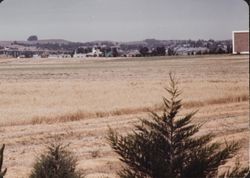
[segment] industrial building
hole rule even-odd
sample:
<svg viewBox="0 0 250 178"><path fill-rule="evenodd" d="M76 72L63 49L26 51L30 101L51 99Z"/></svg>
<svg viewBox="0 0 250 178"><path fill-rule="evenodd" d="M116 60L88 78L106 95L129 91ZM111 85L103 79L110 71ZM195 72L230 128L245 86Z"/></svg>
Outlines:
<svg viewBox="0 0 250 178"><path fill-rule="evenodd" d="M249 31L233 31L232 34L232 42L233 54L249 54Z"/></svg>

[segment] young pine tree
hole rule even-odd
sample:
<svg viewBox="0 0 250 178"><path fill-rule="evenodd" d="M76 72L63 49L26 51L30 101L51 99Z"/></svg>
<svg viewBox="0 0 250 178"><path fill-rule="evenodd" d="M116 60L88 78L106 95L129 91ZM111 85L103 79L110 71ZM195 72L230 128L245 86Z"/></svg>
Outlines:
<svg viewBox="0 0 250 178"><path fill-rule="evenodd" d="M236 162L234 167L233 167L231 171L230 169L219 175L218 178L250 178L249 168L247 167L243 168L243 166L242 168L239 162Z"/></svg>
<svg viewBox="0 0 250 178"><path fill-rule="evenodd" d="M166 90L170 97L168 98L163 98L164 107L161 115L154 112L151 113L151 119L142 119L140 125L136 125L134 131L126 136L119 135L119 134L110 128L108 135L108 140L112 148L120 157L120 159L125 165L124 169L118 174L124 178L194 178L213 177L217 175L218 167L226 162L227 159L232 157L239 148L238 143L227 143L224 145L220 143L211 141L214 137L214 135L210 134L199 136L195 135L199 132L201 125L193 124L191 121L196 112L193 112L183 117L177 118L177 114L179 113L182 106L182 102L179 98L180 92L178 88L176 78L170 73L170 85Z"/></svg>
<svg viewBox="0 0 250 178"><path fill-rule="evenodd" d="M48 151L40 156L35 164L32 172L30 176L30 178L83 178L82 172L76 171L77 160L66 148L60 144L52 144L48 146Z"/></svg>

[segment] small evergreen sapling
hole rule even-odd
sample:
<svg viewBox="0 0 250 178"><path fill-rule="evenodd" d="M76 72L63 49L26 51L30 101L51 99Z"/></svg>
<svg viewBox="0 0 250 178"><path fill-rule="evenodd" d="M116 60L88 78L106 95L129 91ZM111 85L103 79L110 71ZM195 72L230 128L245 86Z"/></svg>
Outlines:
<svg viewBox="0 0 250 178"><path fill-rule="evenodd" d="M77 162L76 158L72 155L72 153L67 150L64 145L58 144L52 144L48 146L48 151L40 156L35 164L32 172L30 176L30 178L83 178L83 174L79 171L76 171Z"/></svg>
<svg viewBox="0 0 250 178"><path fill-rule="evenodd" d="M239 161L240 160L236 160L235 165L231 170L229 169L218 176L218 178L250 178L249 169L248 167L242 167L242 166Z"/></svg>
<svg viewBox="0 0 250 178"><path fill-rule="evenodd" d="M151 113L151 119L142 119L140 124L135 126L135 130L131 133L125 136L120 135L114 130L110 129L107 138L114 151L120 156L120 160L124 163L125 167L119 174L123 178L192 178L215 177L217 174L219 166L224 164L229 158L233 157L235 153L239 148L238 143L227 143L224 145L217 142L211 142L214 137L212 134L206 134L199 137L197 134L202 125L193 124L191 121L196 112L189 113L183 117L177 118L177 114L179 113L182 106L182 101L179 97L181 93L177 85L178 84L174 76L170 73L170 85L166 90L170 97L168 98L163 98L164 107L161 115L154 112Z"/></svg>

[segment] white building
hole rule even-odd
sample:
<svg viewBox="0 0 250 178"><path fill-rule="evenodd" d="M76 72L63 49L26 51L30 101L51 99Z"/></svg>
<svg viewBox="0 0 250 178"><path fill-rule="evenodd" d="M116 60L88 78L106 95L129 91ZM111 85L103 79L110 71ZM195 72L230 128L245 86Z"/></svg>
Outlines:
<svg viewBox="0 0 250 178"><path fill-rule="evenodd" d="M37 54L36 54L34 55L33 56L34 59L38 59L42 57Z"/></svg>
<svg viewBox="0 0 250 178"><path fill-rule="evenodd" d="M86 56L89 57L99 57L103 56L103 53L100 51L101 50L95 47L94 48L93 46L92 51L91 53L87 53Z"/></svg>
<svg viewBox="0 0 250 178"><path fill-rule="evenodd" d="M75 53L73 56L73 58L86 58L87 54L79 53Z"/></svg>
<svg viewBox="0 0 250 178"><path fill-rule="evenodd" d="M51 54L47 57L50 59L60 59L67 58L71 58L71 55L67 54Z"/></svg>

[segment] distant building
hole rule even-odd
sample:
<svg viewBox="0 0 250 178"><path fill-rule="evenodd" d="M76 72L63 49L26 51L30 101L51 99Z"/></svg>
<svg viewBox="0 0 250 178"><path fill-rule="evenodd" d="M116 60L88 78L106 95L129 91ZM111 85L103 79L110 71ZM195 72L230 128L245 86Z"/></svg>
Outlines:
<svg viewBox="0 0 250 178"><path fill-rule="evenodd" d="M67 54L51 54L47 57L50 59L60 59L67 58L71 58L71 55Z"/></svg>
<svg viewBox="0 0 250 178"><path fill-rule="evenodd" d="M232 42L233 54L249 54L249 31L233 31L232 34Z"/></svg>
<svg viewBox="0 0 250 178"><path fill-rule="evenodd" d="M184 56L188 55L205 54L209 53L209 49L205 47L194 47L196 48L192 47L176 47L178 48L174 48L174 51L175 55L184 55ZM166 50L166 55L168 52L168 50Z"/></svg>
<svg viewBox="0 0 250 178"><path fill-rule="evenodd" d="M103 54L100 50L99 48L95 47L93 47L92 50L92 52L86 54L86 57L102 57L103 55Z"/></svg>
<svg viewBox="0 0 250 178"><path fill-rule="evenodd" d="M16 58L21 55L21 53L17 48L13 48L5 47L5 48L0 50L0 54L2 55L14 57Z"/></svg>
<svg viewBox="0 0 250 178"><path fill-rule="evenodd" d="M33 59L37 59L41 58L41 56L37 54L34 54L33 57Z"/></svg>
<svg viewBox="0 0 250 178"><path fill-rule="evenodd" d="M73 56L73 58L86 58L87 54L79 53L75 53Z"/></svg>
<svg viewBox="0 0 250 178"><path fill-rule="evenodd" d="M132 50L128 51L128 53L126 55L126 57L138 57L142 55L140 54L139 50Z"/></svg>

